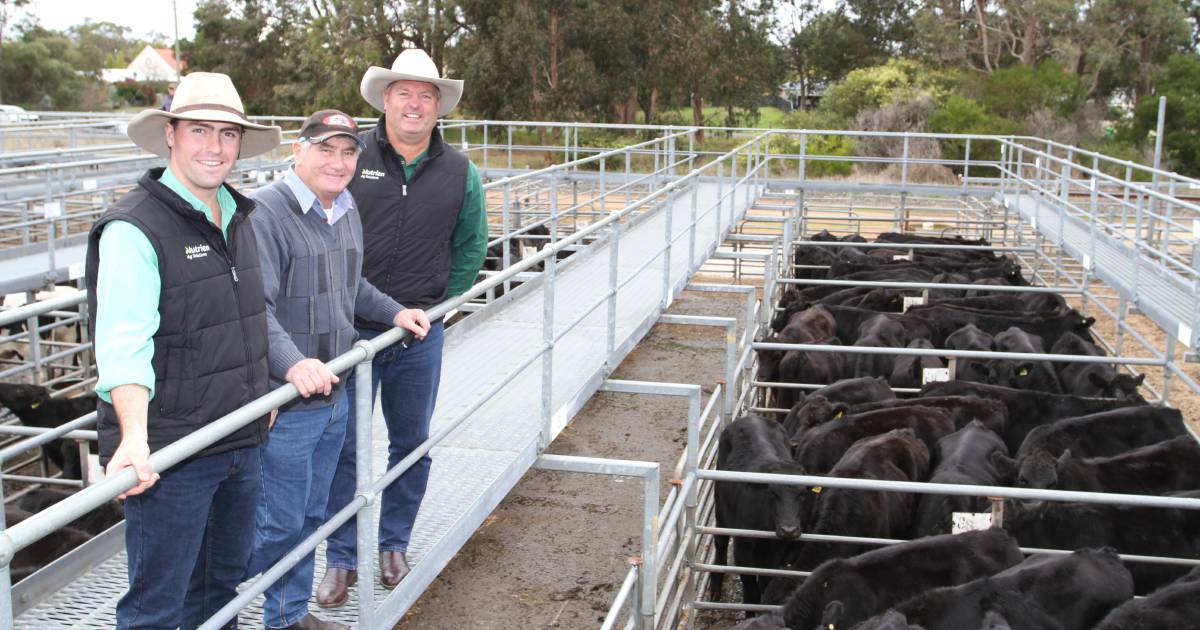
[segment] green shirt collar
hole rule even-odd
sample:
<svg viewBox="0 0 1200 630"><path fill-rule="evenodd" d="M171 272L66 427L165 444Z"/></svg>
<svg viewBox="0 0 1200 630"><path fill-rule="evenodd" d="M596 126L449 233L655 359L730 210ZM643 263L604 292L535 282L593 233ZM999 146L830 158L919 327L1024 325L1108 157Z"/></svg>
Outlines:
<svg viewBox="0 0 1200 630"><path fill-rule="evenodd" d="M203 213L210 223L214 221L211 209L180 182L168 166L158 181L178 195L187 202L196 210ZM227 228L236 210L236 201L225 186L221 186L217 193L217 199L221 212L221 223L220 228L223 236L227 236Z"/></svg>

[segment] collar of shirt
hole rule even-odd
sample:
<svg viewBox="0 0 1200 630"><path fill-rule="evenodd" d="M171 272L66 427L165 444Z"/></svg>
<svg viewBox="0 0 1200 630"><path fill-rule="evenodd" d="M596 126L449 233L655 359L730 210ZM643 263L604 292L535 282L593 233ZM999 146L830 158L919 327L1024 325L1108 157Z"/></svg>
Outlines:
<svg viewBox="0 0 1200 630"><path fill-rule="evenodd" d="M317 197L300 178L292 167L288 169L283 181L289 188L298 201L303 213L307 214L310 209L316 209L327 218L327 222L331 225L335 223L353 207L353 198L349 190L344 190L334 199L332 213L327 213Z"/></svg>
<svg viewBox="0 0 1200 630"><path fill-rule="evenodd" d="M158 181L183 199L196 210L203 213L209 221L213 222L212 210L187 188L183 184L173 173L168 166L163 172ZM223 185L218 188L217 200L221 213L221 223L220 228L223 235L227 236L227 228L236 210L236 202L226 187Z"/></svg>

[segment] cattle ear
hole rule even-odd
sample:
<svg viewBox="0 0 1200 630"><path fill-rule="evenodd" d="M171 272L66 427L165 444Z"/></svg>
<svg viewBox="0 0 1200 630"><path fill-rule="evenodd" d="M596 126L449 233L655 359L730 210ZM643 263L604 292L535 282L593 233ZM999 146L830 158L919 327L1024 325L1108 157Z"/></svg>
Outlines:
<svg viewBox="0 0 1200 630"><path fill-rule="evenodd" d="M1084 325L1088 327L1090 327L1096 322L1096 318L1091 316L1089 316L1083 320Z"/></svg>
<svg viewBox="0 0 1200 630"><path fill-rule="evenodd" d="M1056 461L1056 468L1061 471L1072 458L1072 454L1070 449L1065 449Z"/></svg>
<svg viewBox="0 0 1200 630"><path fill-rule="evenodd" d="M846 415L849 411L849 405L845 403L839 402L840 403L835 403L832 407L833 412L832 419L839 419Z"/></svg>
<svg viewBox="0 0 1200 630"><path fill-rule="evenodd" d="M1009 457L999 450L994 450L989 456L990 461L1002 480L1007 483L1013 479L1017 471L1017 460Z"/></svg>
<svg viewBox="0 0 1200 630"><path fill-rule="evenodd" d="M1139 374L1133 378L1133 384L1135 388L1140 387L1143 383L1147 374L1143 374Z"/></svg>

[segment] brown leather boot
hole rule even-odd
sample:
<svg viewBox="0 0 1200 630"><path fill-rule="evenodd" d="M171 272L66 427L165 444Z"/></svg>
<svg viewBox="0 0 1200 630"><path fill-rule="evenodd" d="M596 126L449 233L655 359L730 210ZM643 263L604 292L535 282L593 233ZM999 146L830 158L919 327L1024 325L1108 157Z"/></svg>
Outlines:
<svg viewBox="0 0 1200 630"><path fill-rule="evenodd" d="M325 574L317 590L316 599L318 606L325 608L334 608L342 606L348 599L348 589L356 584L357 576L356 571L332 567L327 569Z"/></svg>
<svg viewBox="0 0 1200 630"><path fill-rule="evenodd" d="M409 566L404 552L392 551L381 551L379 557L380 582L386 588L390 589L395 587L409 572Z"/></svg>

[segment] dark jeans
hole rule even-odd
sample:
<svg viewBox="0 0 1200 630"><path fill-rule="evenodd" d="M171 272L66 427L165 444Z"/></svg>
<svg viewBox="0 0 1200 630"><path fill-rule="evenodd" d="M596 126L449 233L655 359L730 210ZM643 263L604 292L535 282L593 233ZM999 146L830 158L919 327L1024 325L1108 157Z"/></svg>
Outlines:
<svg viewBox="0 0 1200 630"><path fill-rule="evenodd" d="M261 486L258 448L244 448L186 461L163 473L157 483L146 492L126 499L125 508L129 590L117 604L117 628L195 628L235 597L250 555L255 513ZM236 617L224 627L237 628Z"/></svg>
<svg viewBox="0 0 1200 630"><path fill-rule="evenodd" d="M407 349L396 343L375 356L372 368L372 393L379 392L389 439L388 467L392 467L428 438L429 424L435 404L440 378L444 332L443 322L433 323L425 341L409 341ZM427 454L383 491L380 508L378 545L380 551L407 551L413 524L427 485L431 459ZM326 519L347 505L354 496L356 472L356 378L350 377L346 391L350 407L344 444L330 491ZM327 541L326 566L356 570L356 522L353 518L336 531ZM381 333L372 330L358 329L361 339L370 339ZM376 477L385 471L375 470Z"/></svg>
<svg viewBox="0 0 1200 630"><path fill-rule="evenodd" d="M347 419L347 398L341 394L334 404L314 409L281 412L260 451L262 474L262 497L258 505L254 537L254 550L250 558L247 576L253 576L265 571L316 530L324 521L330 483L341 451ZM267 628L282 628L298 622L308 614L308 603L312 589L315 553L310 553L264 592L263 621Z"/></svg>

